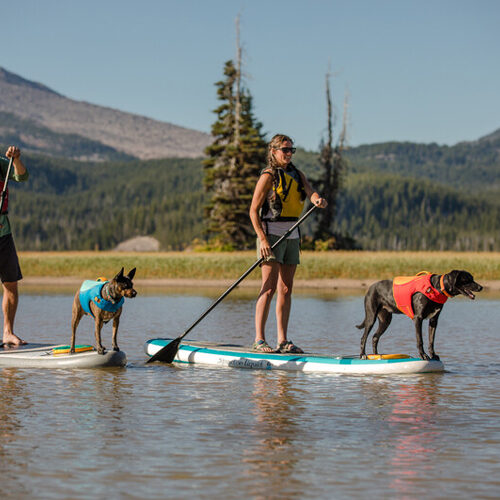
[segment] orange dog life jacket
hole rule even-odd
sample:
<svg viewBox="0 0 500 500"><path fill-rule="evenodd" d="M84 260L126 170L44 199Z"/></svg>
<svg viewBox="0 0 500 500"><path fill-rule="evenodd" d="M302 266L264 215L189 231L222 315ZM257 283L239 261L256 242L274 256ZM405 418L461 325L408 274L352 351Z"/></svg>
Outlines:
<svg viewBox="0 0 500 500"><path fill-rule="evenodd" d="M419 292L423 294L432 301L437 303L444 304L447 300L449 295L438 290L431 285L431 273L424 274L420 273L415 276L400 276L393 279L393 293L398 309L413 320L414 314L412 304L412 298L415 293Z"/></svg>

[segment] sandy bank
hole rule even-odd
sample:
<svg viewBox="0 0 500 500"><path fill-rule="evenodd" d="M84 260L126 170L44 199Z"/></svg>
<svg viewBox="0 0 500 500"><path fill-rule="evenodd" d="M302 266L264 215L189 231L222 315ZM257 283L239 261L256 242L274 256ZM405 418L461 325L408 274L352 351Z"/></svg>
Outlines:
<svg viewBox="0 0 500 500"><path fill-rule="evenodd" d="M371 279L318 279L314 280L296 280L293 288L304 289L366 289L377 280ZM211 280L189 279L138 279L134 281L137 286L150 287L206 287L229 288L234 282L234 280ZM67 286L77 286L82 282L82 278L68 277L25 277L21 283L25 285ZM496 291L500 290L500 281L480 281L486 290ZM238 286L242 288L259 288L261 282L257 280L245 280Z"/></svg>

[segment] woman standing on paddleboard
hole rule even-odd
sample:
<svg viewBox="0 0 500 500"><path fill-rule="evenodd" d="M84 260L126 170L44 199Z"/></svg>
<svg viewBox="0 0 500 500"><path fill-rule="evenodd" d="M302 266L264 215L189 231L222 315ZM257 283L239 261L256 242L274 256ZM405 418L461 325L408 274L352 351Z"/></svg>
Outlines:
<svg viewBox="0 0 500 500"><path fill-rule="evenodd" d="M296 267L300 260L300 235L298 227L272 251L271 246L299 219L306 197L319 208L325 208L327 203L311 186L304 174L295 167L291 162L295 149L291 138L282 134L278 134L273 137L268 146L267 166L262 172L255 188L250 210L250 217L257 236L258 255L264 259L261 267L262 273L262 284L256 306L255 323L256 335L253 350L267 352L275 351L265 341L265 327L274 293L277 291L276 313L277 321L277 351L282 352L299 353L304 352L286 338L291 307L291 295Z"/></svg>

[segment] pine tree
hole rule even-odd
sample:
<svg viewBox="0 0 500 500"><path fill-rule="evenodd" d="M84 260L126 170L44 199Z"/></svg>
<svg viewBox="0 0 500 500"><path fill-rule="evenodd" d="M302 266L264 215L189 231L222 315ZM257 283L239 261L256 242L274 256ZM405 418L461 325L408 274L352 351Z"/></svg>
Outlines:
<svg viewBox="0 0 500 500"><path fill-rule="evenodd" d="M205 172L204 187L212 195L205 209L205 216L207 220L207 232L212 242L225 249L248 249L254 244L255 236L248 214L253 192L260 170L265 164L267 146L261 130L262 124L255 119L252 109L252 98L248 90L242 87L241 76L241 48L238 43L237 62L227 61L224 68L224 79L216 83L218 99L223 102L214 111L217 115L217 119L212 126L213 143L204 150L208 157L203 163Z"/></svg>

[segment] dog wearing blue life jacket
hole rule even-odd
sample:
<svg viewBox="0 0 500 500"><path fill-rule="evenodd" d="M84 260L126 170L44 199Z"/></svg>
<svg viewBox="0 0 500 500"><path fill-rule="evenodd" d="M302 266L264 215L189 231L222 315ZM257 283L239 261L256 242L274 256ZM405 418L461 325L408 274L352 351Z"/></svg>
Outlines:
<svg viewBox="0 0 500 500"><path fill-rule="evenodd" d="M75 353L75 338L77 328L82 317L87 314L93 317L95 322L95 329L96 347L99 354L104 354L105 350L101 341L101 332L103 325L113 319L112 345L113 351L119 351L117 340L118 327L125 297L130 298L134 298L137 294L132 281L136 271L135 267L125 276L123 267L120 272L111 280L107 280L100 278L95 281L89 280L84 281L74 297L72 312L72 323L71 321L72 334L70 352Z"/></svg>

